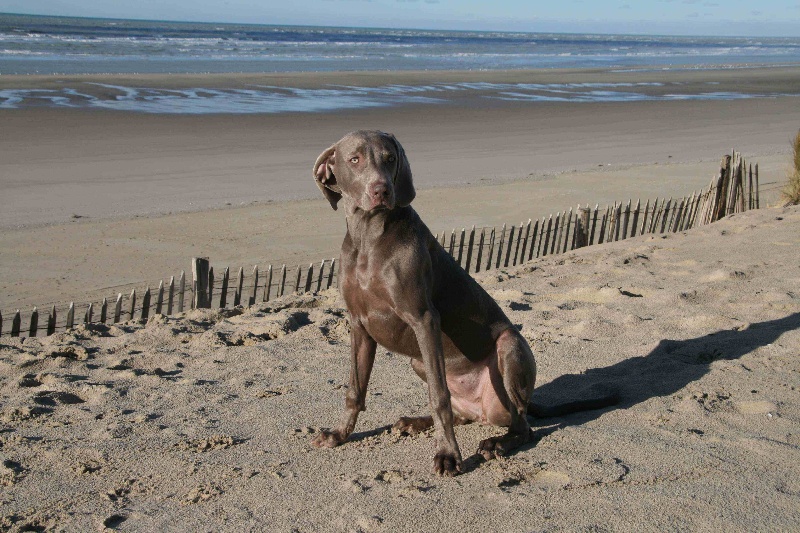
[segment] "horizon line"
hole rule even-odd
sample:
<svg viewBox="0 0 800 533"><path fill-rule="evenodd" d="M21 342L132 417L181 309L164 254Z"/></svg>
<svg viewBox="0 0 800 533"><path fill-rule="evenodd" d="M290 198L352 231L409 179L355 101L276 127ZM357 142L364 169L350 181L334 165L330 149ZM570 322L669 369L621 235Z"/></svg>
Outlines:
<svg viewBox="0 0 800 533"><path fill-rule="evenodd" d="M66 15L1 12L0 17L5 15L50 18L56 18L92 20L127 21L190 24L220 24L250 26L312 28L405 31L431 31L459 33L492 33L511 34L596 35L619 36L638 36L700 38L730 38L735 39L750 38L773 39L800 39L800 35L765 35L757 34L747 35L675 33L639 33L602 31L592 32L570 31L518 30L460 29L410 27L354 26L303 24L282 23L236 22L142 18L107 17L93 16Z"/></svg>

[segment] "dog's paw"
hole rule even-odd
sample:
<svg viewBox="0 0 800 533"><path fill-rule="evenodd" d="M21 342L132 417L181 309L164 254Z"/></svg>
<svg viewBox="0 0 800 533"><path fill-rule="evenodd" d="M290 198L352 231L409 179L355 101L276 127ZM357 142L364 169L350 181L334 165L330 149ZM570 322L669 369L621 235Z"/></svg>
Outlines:
<svg viewBox="0 0 800 533"><path fill-rule="evenodd" d="M452 477L463 472L463 464L459 453L439 452L434 456L434 465L433 470L435 474L442 476Z"/></svg>
<svg viewBox="0 0 800 533"><path fill-rule="evenodd" d="M482 456L485 460L489 460L504 456L522 446L534 440L534 436L532 431L529 429L522 433L510 432L503 436L497 437L492 437L481 441L478 447L477 453Z"/></svg>
<svg viewBox="0 0 800 533"><path fill-rule="evenodd" d="M347 439L337 430L322 429L311 441L312 446L319 448L332 448L340 445Z"/></svg>
<svg viewBox="0 0 800 533"><path fill-rule="evenodd" d="M485 460L489 460L504 456L507 452L503 444L503 438L497 437L493 437L481 441L478 447L477 453L482 456Z"/></svg>
<svg viewBox="0 0 800 533"><path fill-rule="evenodd" d="M424 431L432 427L433 425L433 421L431 416L425 416L423 417L401 417L392 427L392 432L401 434L414 435Z"/></svg>

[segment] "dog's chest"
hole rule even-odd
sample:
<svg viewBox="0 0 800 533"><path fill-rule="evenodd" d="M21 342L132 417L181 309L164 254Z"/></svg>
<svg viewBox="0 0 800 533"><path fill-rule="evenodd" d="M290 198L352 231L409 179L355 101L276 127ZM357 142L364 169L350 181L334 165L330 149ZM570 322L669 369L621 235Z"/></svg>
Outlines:
<svg viewBox="0 0 800 533"><path fill-rule="evenodd" d="M369 335L377 342L387 349L412 356L418 352L416 339L409 327L397 314L384 279L367 264L354 261L343 265L343 274L340 289L352 319L361 323Z"/></svg>

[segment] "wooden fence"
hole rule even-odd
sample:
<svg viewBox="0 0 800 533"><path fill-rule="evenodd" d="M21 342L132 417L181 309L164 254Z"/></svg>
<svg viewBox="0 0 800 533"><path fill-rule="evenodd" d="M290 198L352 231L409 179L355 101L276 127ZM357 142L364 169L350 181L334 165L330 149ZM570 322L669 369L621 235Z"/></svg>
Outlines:
<svg viewBox="0 0 800 533"><path fill-rule="evenodd" d="M564 253L578 248L622 240L646 234L675 233L713 222L730 214L760 207L758 166L748 168L739 152L722 158L720 170L707 188L680 199L666 198L633 205L631 200L602 208L580 207L514 226L472 228L438 234L434 237L462 268L471 273L518 265L545 256ZM107 298L97 305L90 303L79 314L73 301L69 304L61 321L55 305L40 319L40 312L36 307L24 318L18 308L12 317L10 327L5 326L0 313L0 335L35 337L39 334L50 335L59 330L70 330L78 324L115 323L131 320L146 322L152 313L170 315L195 308L249 307L287 294L320 291L337 283L336 259L323 260L319 263L287 269L286 264L275 270L271 264L261 272L257 264L248 274L240 267L234 278L226 266L218 279L207 258L193 258L192 263L192 279L188 280L184 271L165 284L163 279L155 291L148 287L139 295L135 289L128 295L118 294L111 301Z"/></svg>

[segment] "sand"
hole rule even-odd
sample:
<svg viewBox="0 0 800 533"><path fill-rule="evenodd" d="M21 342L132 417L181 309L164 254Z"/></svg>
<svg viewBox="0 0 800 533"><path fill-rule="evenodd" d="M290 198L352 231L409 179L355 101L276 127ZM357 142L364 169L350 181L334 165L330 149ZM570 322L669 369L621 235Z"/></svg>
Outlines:
<svg viewBox="0 0 800 533"><path fill-rule="evenodd" d="M367 403L352 441L334 450L316 450L308 444L319 428L333 426L341 416L348 374L349 338L343 303L335 290L276 300L250 308L152 317L147 324L94 325L35 339L0 339L0 530L261 531L351 531L798 530L800 501L799 371L800 311L798 246L800 208L754 210L685 233L639 237L480 275L480 280L534 347L540 371L535 399L546 404L586 397L597 385L621 388L622 403L606 410L533 421L538 441L507 458L483 463L474 452L479 441L502 430L475 424L456 428L467 472L451 480L432 475L433 434L407 437L386 430L398 417L428 413L425 389L403 356L379 350ZM796 97L702 102L492 104L467 96L448 104L319 114L172 116L47 109L0 110L0 309L7 324L10 309L93 300L150 284L188 268L190 256L210 256L214 268L316 261L336 255L344 230L343 216L320 199L309 174L316 155L350 129L375 127L394 132L408 151L418 191L414 205L433 231L535 219L576 205L685 195L709 183L721 156L735 147L760 166L762 187L772 189L784 179L790 142L800 120ZM270 76L269 83L311 88L326 83L373 84L466 81L681 81L689 93L712 81L717 91L788 92L799 84L800 68L676 72L390 73ZM153 87L238 86L268 79L250 76L54 78L2 77L0 88L49 87L84 81L142 82Z"/></svg>
<svg viewBox="0 0 800 533"><path fill-rule="evenodd" d="M468 91L446 104L316 113L184 116L55 109L0 110L0 312L101 299L159 282L188 268L191 256L209 256L216 269L316 262L337 255L344 224L341 216L324 207L309 171L317 155L347 131L358 128L377 128L394 132L408 152L419 195L415 205L434 232L474 225L516 224L580 205L685 195L706 185L718 167L719 158L734 147L760 166L762 187L771 187L784 179L790 139L800 122L797 96L747 100L604 103L546 103L534 105L481 99ZM748 94L791 93L800 85L800 68L616 72L586 71L340 73L274 75L1 77L0 88L53 88L101 82L133 86L190 87L242 87L252 83L311 88L332 84L386 85L466 82L551 83L615 83L670 82L668 89L656 86L645 90L695 93L707 90Z"/></svg>
<svg viewBox="0 0 800 533"><path fill-rule="evenodd" d="M479 441L501 430L475 424L456 428L467 472L450 480L432 475L433 434L406 437L386 430L400 416L427 413L425 390L404 356L379 350L365 411L351 442L332 450L316 450L308 443L319 428L332 426L342 413L348 368L348 326L336 291L286 298L244 310L153 317L146 325L97 326L24 341L3 337L0 346L0 452L3 456L0 528L14 530L131 530L412 531L473 530L487 531L666 530L722 531L798 530L800 498L800 362L800 272L797 259L800 207L749 211L685 233L642 237L537 260L520 267L490 272L479 279L535 348L539 369L537 401L548 403L583 397L596 385L610 385L622 389L622 403L604 410L534 421L537 442L508 457L484 463L474 452Z"/></svg>

